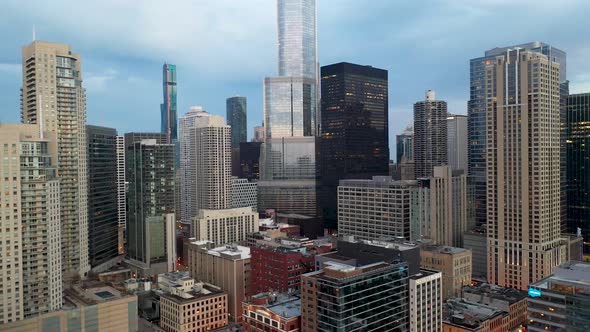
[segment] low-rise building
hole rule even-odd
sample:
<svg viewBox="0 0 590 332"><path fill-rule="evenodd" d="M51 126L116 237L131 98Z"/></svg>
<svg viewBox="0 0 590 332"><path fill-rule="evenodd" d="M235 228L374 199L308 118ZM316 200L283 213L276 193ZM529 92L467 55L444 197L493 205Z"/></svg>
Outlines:
<svg viewBox="0 0 590 332"><path fill-rule="evenodd" d="M301 331L301 297L297 294L276 293L260 293L252 296L249 300L242 303L243 313L244 317L243 324L245 331L250 332L263 331L276 332Z"/></svg>
<svg viewBox="0 0 590 332"><path fill-rule="evenodd" d="M301 274L314 271L314 259L315 253L307 250L305 247L283 245L278 247L264 246L266 247L255 247L251 248L251 264L252 270L251 294L256 294L264 292L288 292L300 289L301 278Z"/></svg>
<svg viewBox="0 0 590 332"><path fill-rule="evenodd" d="M471 272L471 266L472 262L471 255L471 251L465 249L447 246L431 245L424 245L420 247L421 264L422 268L430 269L442 272L443 300L460 296L462 287L469 285L472 277Z"/></svg>
<svg viewBox="0 0 590 332"><path fill-rule="evenodd" d="M527 315L527 296L526 292L513 288L506 288L486 283L472 283L472 285L464 287L462 294L463 298L469 301L488 305L492 307L509 313L509 321L508 328L513 329L526 325Z"/></svg>
<svg viewBox="0 0 590 332"><path fill-rule="evenodd" d="M421 269L420 272L409 277L409 332L438 332L442 330L442 274L437 271L425 269Z"/></svg>
<svg viewBox="0 0 590 332"><path fill-rule="evenodd" d="M460 299L452 299L445 302L443 309L443 332L505 332L509 331L509 324L510 318L508 313L494 308L487 305Z"/></svg>

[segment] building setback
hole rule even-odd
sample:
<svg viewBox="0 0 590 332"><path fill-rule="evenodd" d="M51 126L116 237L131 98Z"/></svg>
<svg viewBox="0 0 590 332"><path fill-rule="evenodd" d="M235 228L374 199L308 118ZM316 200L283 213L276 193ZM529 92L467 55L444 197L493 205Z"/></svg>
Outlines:
<svg viewBox="0 0 590 332"><path fill-rule="evenodd" d="M432 177L434 166L440 166L447 165L448 160L447 155L447 101L437 100L433 90L427 90L425 101L419 101L414 104L414 150L415 174L416 178L423 178Z"/></svg>

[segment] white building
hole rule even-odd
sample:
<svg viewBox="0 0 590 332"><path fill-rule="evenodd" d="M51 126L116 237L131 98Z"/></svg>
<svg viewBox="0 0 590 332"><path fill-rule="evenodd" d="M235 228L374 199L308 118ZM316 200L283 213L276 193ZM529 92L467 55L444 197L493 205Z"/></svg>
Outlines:
<svg viewBox="0 0 590 332"><path fill-rule="evenodd" d="M442 331L442 273L437 271L425 269L421 269L419 273L409 277L409 294L410 308L409 312L410 328L409 332L437 332Z"/></svg>
<svg viewBox="0 0 590 332"><path fill-rule="evenodd" d="M254 211L257 211L257 182L246 179L236 177L232 177L231 204L232 208L248 207L252 207Z"/></svg>
<svg viewBox="0 0 590 332"><path fill-rule="evenodd" d="M468 117L465 115L449 115L447 118L447 155L448 165L454 170L463 170L467 174L468 160Z"/></svg>
<svg viewBox="0 0 590 332"><path fill-rule="evenodd" d="M193 219L193 223L191 228L193 237L200 241L207 240L214 242L218 246L246 241L246 234L259 231L258 213L253 211L251 207L243 207L241 208L219 210L199 210L198 216Z"/></svg>

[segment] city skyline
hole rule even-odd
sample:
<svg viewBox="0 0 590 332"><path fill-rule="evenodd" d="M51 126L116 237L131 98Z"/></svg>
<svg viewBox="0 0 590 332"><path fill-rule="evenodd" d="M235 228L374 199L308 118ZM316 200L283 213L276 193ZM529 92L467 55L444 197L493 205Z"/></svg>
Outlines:
<svg viewBox="0 0 590 332"><path fill-rule="evenodd" d="M20 62L20 48L31 42L33 25L35 25L37 39L69 43L83 56L84 85L87 89L88 123L116 128L121 133L132 131L158 131L161 96L161 67L164 62L176 63L179 68L178 87L178 116L185 114L191 105L202 105L213 114L224 115L225 98L237 95L249 98L248 137L253 137L253 127L262 121L262 79L277 72L276 31L276 14L273 0L254 0L240 3L226 1L187 3L177 3L178 22L168 26L154 25L158 21L160 4L144 5L130 21L125 13L135 8L128 4L107 3L98 8L83 8L97 15L83 21L43 13L52 13L45 5L7 2L9 12L15 13L0 24L10 37L0 48L0 89L0 102L5 106L0 113L0 122L18 123ZM449 112L466 115L469 81L469 59L480 55L480 50L537 40L546 42L568 52L570 93L584 92L590 89L590 65L584 61L584 54L590 46L579 41L574 32L590 29L590 24L583 19L584 8L590 9L590 4L574 0L563 3L520 1L513 9L535 6L518 19L490 31L488 23L502 16L505 0L490 0L477 4L458 2L444 4L434 1L426 1L417 5L399 4L382 1L363 3L323 1L318 3L318 51L320 66L345 61L387 69L390 73L390 155L395 153L393 137L411 123L411 106L428 89L436 89L440 98L449 102ZM551 13L555 19L534 31L515 28L524 22L534 23L542 13ZM95 31L93 21L111 11L109 28ZM257 18L247 28L232 22L243 22L249 18ZM83 6L74 3L67 5L74 12L81 12ZM186 15L196 15L203 20L181 19ZM214 38L219 35L224 35L223 45ZM240 48L239 57L229 49ZM434 20L429 13L441 13ZM157 27L162 30L157 33L150 32ZM435 62L430 54L437 54Z"/></svg>

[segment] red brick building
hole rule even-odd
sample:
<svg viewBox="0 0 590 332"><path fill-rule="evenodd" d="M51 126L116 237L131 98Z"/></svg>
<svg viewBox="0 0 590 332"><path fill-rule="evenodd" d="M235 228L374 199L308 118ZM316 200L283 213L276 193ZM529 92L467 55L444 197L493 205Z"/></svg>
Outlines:
<svg viewBox="0 0 590 332"><path fill-rule="evenodd" d="M276 332L301 331L301 298L297 295L290 295L282 293L261 293L251 297L249 301L242 302L243 325L246 332L256 332L260 331L271 332Z"/></svg>
<svg viewBox="0 0 590 332"><path fill-rule="evenodd" d="M277 292L286 292L300 289L300 276L305 273L314 271L314 254L303 247L284 247L286 246L274 247L267 246L265 247L255 247L251 248L251 294L255 294L272 291Z"/></svg>

